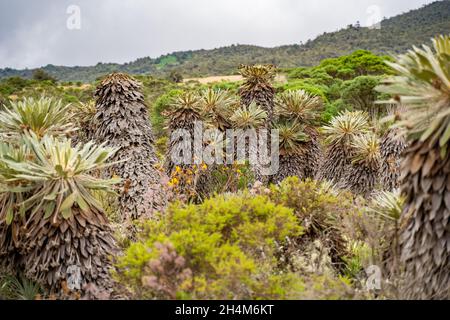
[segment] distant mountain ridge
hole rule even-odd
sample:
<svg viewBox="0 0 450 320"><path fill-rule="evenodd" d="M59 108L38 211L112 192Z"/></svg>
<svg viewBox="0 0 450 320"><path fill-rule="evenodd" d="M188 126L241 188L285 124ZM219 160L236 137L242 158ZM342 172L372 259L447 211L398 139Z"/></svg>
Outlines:
<svg viewBox="0 0 450 320"><path fill-rule="evenodd" d="M372 29L356 26L349 26L336 32L325 33L305 43L268 48L250 45L235 45L209 50L183 51L161 56L155 59L148 57L124 64L100 63L95 66L81 67L69 67L49 65L41 68L61 81L79 81L90 82L108 73L115 71L125 72L133 74L151 74L155 76L165 76L173 70L177 70L185 77L195 77L234 74L239 64L271 63L283 68L315 65L323 59L348 54L359 49L369 50L377 54L394 54L404 52L413 46L428 43L431 38L439 34L450 34L450 0L436 2L394 17L381 21L381 29ZM0 79L15 76L30 78L34 69L18 70L8 68L0 70Z"/></svg>

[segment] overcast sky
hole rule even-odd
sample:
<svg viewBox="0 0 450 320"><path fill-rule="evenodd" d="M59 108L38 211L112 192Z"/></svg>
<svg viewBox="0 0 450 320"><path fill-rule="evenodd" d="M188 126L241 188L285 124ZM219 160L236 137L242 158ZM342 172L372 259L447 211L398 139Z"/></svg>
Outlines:
<svg viewBox="0 0 450 320"><path fill-rule="evenodd" d="M264 46L273 46L303 42L324 32L335 31L359 20L363 26L374 22L377 17L390 17L419 7L434 0L157 0L37 0L0 0L0 68L7 67L19 68L44 66L48 64L61 65L94 65L98 62L127 62L146 56L154 57L175 51L213 48L234 44L252 44Z"/></svg>

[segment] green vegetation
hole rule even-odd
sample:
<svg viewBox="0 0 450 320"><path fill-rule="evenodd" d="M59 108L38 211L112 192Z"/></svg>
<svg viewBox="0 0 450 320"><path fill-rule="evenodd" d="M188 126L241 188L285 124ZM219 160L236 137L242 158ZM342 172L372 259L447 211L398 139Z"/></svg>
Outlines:
<svg viewBox="0 0 450 320"><path fill-rule="evenodd" d="M449 92L450 76L450 35L433 39L433 47L416 48L393 60L362 50L337 58L324 60L316 66L278 70L272 65L243 65L238 69L244 79L236 83L224 82L208 85L197 82L181 83L142 75L135 78L123 73L114 73L87 85L13 77L0 82L0 97L5 103L0 110L0 297L10 299L103 299L107 298L152 299L449 299L449 242L448 241L450 142ZM173 130L184 129L193 135L196 120L204 121L206 129L217 129L204 144L214 147L215 156L225 152L223 141L217 138L227 129L279 128L279 171L271 175L262 175L258 163L241 162L235 150L229 163L176 163L167 153L181 147L194 148L192 141L169 139ZM376 265L383 274L379 289L367 287L369 270ZM68 287L69 270L75 265L81 271L80 287ZM256 152L249 142L238 135L232 141L245 143L245 153ZM78 90L80 95L66 96L69 90Z"/></svg>
<svg viewBox="0 0 450 320"><path fill-rule="evenodd" d="M255 197L245 194L241 196L220 196L207 200L199 206L175 204L169 207L161 221L147 225L144 233L145 240L132 245L127 251L127 255L120 260L119 267L126 283L133 283L134 292L142 297L150 298L154 295L164 298L208 298L225 299L286 298L285 294L295 294L292 286L288 292L284 293L283 282L292 282L292 276L283 276L274 274L271 258L277 249L274 243L283 241L287 237L297 238L300 234L301 229L292 210L274 204L264 197ZM184 258L174 257L175 266L185 271L173 279L165 275L173 270L162 268L162 274L154 272L158 270L157 265L163 258L161 245L167 245L178 255ZM173 280L173 291L162 296L158 287L168 280Z"/></svg>
<svg viewBox="0 0 450 320"><path fill-rule="evenodd" d="M13 108L0 112L1 141L0 146L0 259L7 272L21 272L28 278L40 284L50 292L59 292L66 280L66 274L71 266L77 265L83 275L80 285L94 283L104 289L108 288L108 272L110 265L108 258L115 251L115 244L108 221L102 208L92 194L93 190L111 191L112 185L118 182L118 179L103 180L89 175L94 171L106 166L108 160L117 150L92 143L72 145L72 141L63 136L74 129L70 122L71 115L67 110L68 106L45 99L35 101L31 98L13 105Z"/></svg>
<svg viewBox="0 0 450 320"><path fill-rule="evenodd" d="M173 89L165 93L158 98L153 105L151 117L153 126L159 137L161 135L165 132L164 130L166 123L166 121L163 115L164 111L168 109L172 101L183 92L179 89Z"/></svg>
<svg viewBox="0 0 450 320"><path fill-rule="evenodd" d="M333 58L322 60L318 66L311 68L298 68L290 70L288 74L290 79L314 79L314 83L327 84L331 84L334 79L348 80L365 75L380 75L392 73L392 70L384 63L391 60L391 58L387 56L379 56L371 54L368 50L358 50L350 54L342 56L337 58Z"/></svg>
<svg viewBox="0 0 450 320"><path fill-rule="evenodd" d="M393 70L385 63L392 60L386 56L378 56L368 51L358 50L349 55L331 59L327 59L323 61L317 66L309 68L304 67L291 69L286 70L289 81L287 83L278 85L277 91L294 90L304 90L317 96L321 97L325 104L325 108L321 118L324 123L328 122L341 111L345 109L366 111L373 116L378 116L382 113L374 102L383 98L381 94L375 90L385 76L392 74Z"/></svg>
<svg viewBox="0 0 450 320"><path fill-rule="evenodd" d="M4 299L15 300L34 300L40 297L43 292L39 285L29 280L22 275L17 277L6 275L0 275L0 298Z"/></svg>
<svg viewBox="0 0 450 320"><path fill-rule="evenodd" d="M303 183L296 179L291 179L267 192L259 190L252 194L247 191L239 194L215 196L199 205L185 205L178 203L171 205L159 221L146 224L138 242L132 244L118 262L117 278L129 288L134 298L187 299L302 299L315 298L340 299L357 296L350 288L351 281L338 274L339 264L329 261L329 266L321 265L329 271L320 275L308 271L314 261L310 261L308 243L315 241L322 242L324 251L329 244L339 244L339 249L332 254L338 262L346 254L345 243L339 230L335 229L337 221L354 210L350 201L344 202L318 184L310 181ZM308 223L310 216L314 219L312 224Z"/></svg>
<svg viewBox="0 0 450 320"><path fill-rule="evenodd" d="M450 28L450 3L446 1L439 1L423 7L382 21L380 28L371 29L363 27L351 26L335 32L326 32L315 39L309 40L305 43L288 45L272 48L268 48L240 44L209 50L204 50L177 52L154 59L147 57L122 65L101 63L91 67L62 67L49 65L41 69L60 81L78 81L91 82L102 76L114 72L122 72L138 75L150 74L159 77L167 77L172 70L177 70L184 77L196 77L212 75L226 75L235 74L239 64L274 64L282 68L293 68L303 66L312 66L327 58L333 58L349 54L359 49L369 50L377 54L387 54L404 52L414 45L429 43L429 39L439 34L445 34ZM0 78L6 78L16 76L31 78L33 70L15 70L6 68L0 71ZM349 77L344 69L340 69L341 77Z"/></svg>
<svg viewBox="0 0 450 320"><path fill-rule="evenodd" d="M13 77L11 78L0 80L0 103L5 104L9 100L13 101L31 97L37 99L38 99L44 96L49 98L54 97L61 99L64 104L79 102L87 102L92 98L93 92L93 87L87 84L59 83L55 83L54 81L46 80L30 80L18 77Z"/></svg>
<svg viewBox="0 0 450 320"><path fill-rule="evenodd" d="M164 56L156 60L157 64L156 65L157 69L162 69L167 66L170 65L172 65L177 63L177 58L178 57L169 55L170 56Z"/></svg>
<svg viewBox="0 0 450 320"><path fill-rule="evenodd" d="M445 271L449 269L450 235L449 220L450 208L449 204L450 190L439 181L448 182L450 178L446 169L450 164L450 154L448 150L450 139L450 119L448 115L450 104L450 35L435 37L432 47L415 48L406 54L400 56L395 63L390 64L399 74L387 80L380 90L393 95L397 101L405 106L406 110L400 113L395 126L402 130L410 145L405 153L402 168L401 192L406 198L400 221L405 225L400 232L399 245L404 283L401 285L405 297L413 299L448 299L450 288L450 274ZM424 183L414 185L420 178ZM427 183L431 183L433 187L428 186Z"/></svg>
<svg viewBox="0 0 450 320"><path fill-rule="evenodd" d="M181 83L183 81L183 77L181 73L175 70L172 70L169 75L168 78L169 80L174 82L177 83Z"/></svg>
<svg viewBox="0 0 450 320"><path fill-rule="evenodd" d="M45 81L56 82L56 79L42 69L35 69L37 70L33 71L32 78L35 80L41 81Z"/></svg>

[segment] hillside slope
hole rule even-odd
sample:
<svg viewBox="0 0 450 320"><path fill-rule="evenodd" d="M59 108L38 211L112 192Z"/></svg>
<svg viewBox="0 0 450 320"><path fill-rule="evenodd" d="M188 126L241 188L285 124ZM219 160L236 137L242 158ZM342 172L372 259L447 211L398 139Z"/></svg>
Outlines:
<svg viewBox="0 0 450 320"><path fill-rule="evenodd" d="M435 2L424 7L381 21L381 29L372 29L350 26L337 32L325 33L315 39L302 44L289 45L272 48L266 48L249 45L236 45L210 50L202 50L177 52L154 59L148 57L139 59L133 62L124 64L108 64L100 63L95 66L87 67L67 67L48 65L43 69L61 81L91 81L103 75L113 71L120 71L135 74L151 74L157 76L165 76L172 70L177 70L187 77L226 75L235 73L239 64L266 63L272 63L284 68L315 65L323 59L348 54L358 49L366 49L378 54L387 54L404 52L412 46L429 42L430 38L436 35L450 33L450 0ZM16 70L8 69L0 69L0 78L15 76L30 77L33 70Z"/></svg>

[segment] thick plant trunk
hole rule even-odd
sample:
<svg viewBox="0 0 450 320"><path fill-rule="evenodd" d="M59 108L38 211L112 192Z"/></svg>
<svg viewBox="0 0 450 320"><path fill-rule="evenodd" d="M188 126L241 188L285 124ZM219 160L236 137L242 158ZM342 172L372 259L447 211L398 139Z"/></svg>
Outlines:
<svg viewBox="0 0 450 320"><path fill-rule="evenodd" d="M179 123L171 123L169 128L170 132L169 142L165 159L165 163L164 165L167 175L171 176L176 167L187 168L191 167L194 163L194 158L195 152L194 147L194 122L200 120L196 119L192 119ZM179 156L185 154L181 153L185 150L190 150L190 157L187 159L188 163L175 163L172 158L173 154ZM178 137L175 139L172 138L173 133L178 130L185 130L190 134L186 137Z"/></svg>
<svg viewBox="0 0 450 320"><path fill-rule="evenodd" d="M161 211L165 206L167 201L164 186L160 183L163 178L163 174L154 168L157 161L153 145L154 141L147 110L139 83L127 75L119 74L111 74L99 86L95 94L97 99L96 105L97 111L95 118L96 124L95 140L100 143L106 142L108 146L121 148L111 161L122 161L108 171L110 176L116 175L123 179L122 190L119 198L122 220L128 221L144 217L153 219L155 211Z"/></svg>
<svg viewBox="0 0 450 320"><path fill-rule="evenodd" d="M262 128L263 129L267 129L268 136L267 137L267 149L269 154L271 154L271 147L270 143L271 139L271 133L272 125L274 117L274 102L275 92L274 88L270 85L266 84L267 85L256 85L250 90L240 90L241 105L248 107L253 101L267 113L267 118ZM251 166L256 180L266 184L271 180L270 176L263 174L263 169L261 165L257 164ZM260 159L259 150L255 151L259 160Z"/></svg>
<svg viewBox="0 0 450 320"><path fill-rule="evenodd" d="M253 101L259 106L267 113L267 117L266 122L264 127L268 129L271 128L274 115L274 104L275 90L271 87L267 86L261 87L257 86L251 90L241 90L239 94L241 98L241 104L248 107Z"/></svg>
<svg viewBox="0 0 450 320"><path fill-rule="evenodd" d="M317 175L317 180L325 180L329 181L333 183L339 183L347 170L351 165L349 152L346 151L346 147L341 144L334 144L329 146L325 153L324 158Z"/></svg>
<svg viewBox="0 0 450 320"><path fill-rule="evenodd" d="M18 264L20 257L18 250L17 243L13 239L13 233L12 226L7 226L6 223L1 223L0 226L0 273L5 272L11 273L16 271L15 268ZM17 229L18 225L13 228Z"/></svg>
<svg viewBox="0 0 450 320"><path fill-rule="evenodd" d="M77 286L74 291L82 291L85 284L93 284L98 288L105 291L111 291L113 283L110 275L111 263L110 258L117 253L114 239L106 217L101 212L93 212L86 214L81 210L77 209L72 211L72 216L67 219L62 218L58 213L56 217L44 218L43 212L38 216L33 217L28 223L27 232L21 242L22 263L27 277L40 283L54 292L60 292L65 281L69 286L71 282Z"/></svg>
<svg viewBox="0 0 450 320"><path fill-rule="evenodd" d="M293 154L280 155L279 162L279 169L277 173L271 177L271 182L276 184L282 181L288 177L297 176L300 180L314 179L318 171L322 155L320 144L317 136L314 132L310 134L311 141L304 143L303 150L301 153Z"/></svg>
<svg viewBox="0 0 450 320"><path fill-rule="evenodd" d="M301 154L297 155L280 155L279 162L279 169L277 173L271 177L271 182L275 184L279 183L289 177L297 176L299 179L303 180L308 177L306 177L305 168L306 158L305 154Z"/></svg>
<svg viewBox="0 0 450 320"><path fill-rule="evenodd" d="M351 191L354 195L359 195L367 199L371 197L376 186L378 181L378 172L379 168L374 168L361 163L356 163L350 165L347 169L344 175L342 175L341 180L337 185L339 188L344 189Z"/></svg>
<svg viewBox="0 0 450 320"><path fill-rule="evenodd" d="M177 165L184 173L187 170L193 170L194 165L201 167L205 164L204 159L200 158L196 159L196 156L203 157L203 149L207 144L202 142L202 144L197 146L194 141L195 133L195 122L201 122L201 119L193 114L180 122L171 122L169 127L171 135L166 155L166 160L164 165L167 175L172 178L176 170ZM217 163L207 164L207 170L201 170L197 173L195 189L195 195L194 197L187 195L190 198L196 198L193 200L199 200L207 198L213 193L215 185L217 182L212 173L217 169ZM187 150L190 152L190 157L186 157L187 162L179 163L175 163L172 158L172 155L183 155L183 151ZM177 137L173 139L172 134L177 130L185 130L190 134L186 137ZM205 134L205 129L202 125L202 136ZM179 181L183 184L185 181ZM184 187L180 185L181 189ZM190 137L187 141L186 139ZM200 148L196 150L199 146Z"/></svg>
<svg viewBox="0 0 450 320"><path fill-rule="evenodd" d="M323 154L322 149L317 131L314 129L308 129L307 132L311 140L304 145L306 145L305 158L305 175L304 179L310 178L313 179L317 176L320 168L320 164L322 163L323 159Z"/></svg>
<svg viewBox="0 0 450 320"><path fill-rule="evenodd" d="M398 136L396 130L389 130L383 137L380 144L380 151L382 162L380 170L380 181L384 190L391 191L395 189L399 188L400 184L399 178L400 174L400 167L402 154L406 147L406 142L404 138Z"/></svg>
<svg viewBox="0 0 450 320"><path fill-rule="evenodd" d="M402 177L401 182L401 190L406 199L401 219L400 242L400 256L404 269L403 275L404 279L403 298L414 299L450 299L450 293L450 161L450 156L449 152L441 159L439 143L430 146L428 141L422 142L416 141L405 151L405 158L401 166Z"/></svg>

